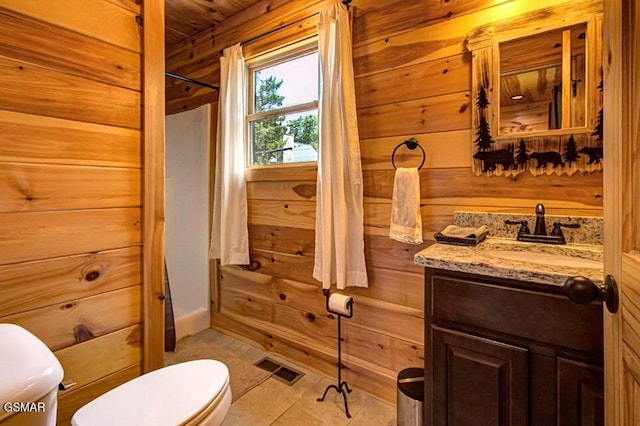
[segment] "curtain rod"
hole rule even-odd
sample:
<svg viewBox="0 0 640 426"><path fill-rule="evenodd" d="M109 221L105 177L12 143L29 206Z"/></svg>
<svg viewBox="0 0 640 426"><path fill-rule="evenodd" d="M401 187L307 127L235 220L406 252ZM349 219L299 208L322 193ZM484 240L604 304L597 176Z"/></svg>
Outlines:
<svg viewBox="0 0 640 426"><path fill-rule="evenodd" d="M186 77L173 73L169 72L165 72L165 75L172 78L177 79L188 82L205 87L215 90L219 91L219 87L215 86L205 83Z"/></svg>
<svg viewBox="0 0 640 426"><path fill-rule="evenodd" d="M309 18L309 16L302 18L285 25L281 27L276 28L263 34L258 35L242 42L239 44L244 45L253 42L262 38L270 35L295 25ZM345 6L348 11L350 8L350 4L353 0L343 0L341 1ZM224 50L223 48L219 52L221 56Z"/></svg>

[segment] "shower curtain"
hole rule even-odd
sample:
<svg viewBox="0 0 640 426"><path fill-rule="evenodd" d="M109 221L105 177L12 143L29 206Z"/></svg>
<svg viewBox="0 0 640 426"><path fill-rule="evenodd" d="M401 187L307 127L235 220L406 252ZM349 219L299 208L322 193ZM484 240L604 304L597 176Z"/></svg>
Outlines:
<svg viewBox="0 0 640 426"><path fill-rule="evenodd" d="M209 259L220 259L220 265L237 264L250 264L247 219L247 202L245 172L245 128L244 119L245 115L246 91L245 65L240 44L224 49L221 59L221 81L219 97L217 147L213 218L213 222L209 255Z"/></svg>
<svg viewBox="0 0 640 426"><path fill-rule="evenodd" d="M347 286L368 287L364 251L364 240L362 176L353 71L351 37L348 14L343 4L336 4L320 13L318 28L321 83L319 106L319 144L315 238L315 260L313 277L321 282L325 289L335 282L338 289L343 289Z"/></svg>

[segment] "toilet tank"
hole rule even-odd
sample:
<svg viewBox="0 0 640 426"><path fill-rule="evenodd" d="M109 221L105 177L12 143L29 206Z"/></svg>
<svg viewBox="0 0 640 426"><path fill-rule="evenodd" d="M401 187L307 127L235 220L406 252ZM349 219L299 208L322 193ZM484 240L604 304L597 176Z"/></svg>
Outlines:
<svg viewBox="0 0 640 426"><path fill-rule="evenodd" d="M45 344L32 334L23 328L13 324L0 323L0 404L0 426L24 424L43 425L55 424L56 413L57 409L56 396L57 388L63 377L63 370L61 364Z"/></svg>

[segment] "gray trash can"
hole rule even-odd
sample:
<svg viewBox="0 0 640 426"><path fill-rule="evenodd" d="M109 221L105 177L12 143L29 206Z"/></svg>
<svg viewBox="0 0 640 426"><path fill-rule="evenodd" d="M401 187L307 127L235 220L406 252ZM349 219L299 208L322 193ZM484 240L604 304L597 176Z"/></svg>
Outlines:
<svg viewBox="0 0 640 426"><path fill-rule="evenodd" d="M397 381L397 426L422 426L423 422L424 388L424 368L408 368L403 370L398 374Z"/></svg>

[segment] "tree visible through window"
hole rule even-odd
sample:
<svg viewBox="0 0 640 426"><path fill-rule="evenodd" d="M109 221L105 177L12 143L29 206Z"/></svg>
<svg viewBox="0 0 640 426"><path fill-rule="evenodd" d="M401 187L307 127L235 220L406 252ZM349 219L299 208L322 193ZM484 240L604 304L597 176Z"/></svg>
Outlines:
<svg viewBox="0 0 640 426"><path fill-rule="evenodd" d="M282 149L284 146L284 136L286 132L286 127L284 126L285 116L280 115L258 121L253 124L253 142L254 164L267 164L272 163L274 159L278 162L282 162ZM277 93L283 82L282 80L278 81L273 76L260 81L260 86L257 91L256 96L256 112L270 111L282 105L283 97Z"/></svg>
<svg viewBox="0 0 640 426"><path fill-rule="evenodd" d="M318 121L317 116L318 94L318 57L314 47L307 46L301 51L285 52L280 60L271 58L266 66L258 62L254 65L249 64L252 87L248 119L250 140L251 164L256 165L276 164L317 160L318 140Z"/></svg>
<svg viewBox="0 0 640 426"><path fill-rule="evenodd" d="M318 147L318 122L317 115L305 115L290 121L288 126L290 134L293 135L295 141L300 143L309 145L317 151Z"/></svg>

